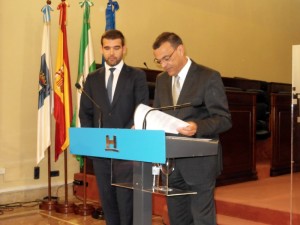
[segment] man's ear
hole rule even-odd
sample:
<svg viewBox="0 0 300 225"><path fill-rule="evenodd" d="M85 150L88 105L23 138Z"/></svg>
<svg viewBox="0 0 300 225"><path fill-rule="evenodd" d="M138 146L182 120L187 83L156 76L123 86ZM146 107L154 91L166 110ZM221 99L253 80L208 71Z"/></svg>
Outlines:
<svg viewBox="0 0 300 225"><path fill-rule="evenodd" d="M123 54L124 56L127 52L127 48L125 44L122 48Z"/></svg>
<svg viewBox="0 0 300 225"><path fill-rule="evenodd" d="M185 54L185 50L183 45L182 44L177 47L177 48L181 56L183 56Z"/></svg>

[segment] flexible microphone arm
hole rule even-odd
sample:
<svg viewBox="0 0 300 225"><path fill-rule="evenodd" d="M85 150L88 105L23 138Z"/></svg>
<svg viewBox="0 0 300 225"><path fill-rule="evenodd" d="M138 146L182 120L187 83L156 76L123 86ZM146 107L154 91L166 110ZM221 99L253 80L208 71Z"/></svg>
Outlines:
<svg viewBox="0 0 300 225"><path fill-rule="evenodd" d="M156 110L164 111L169 110L173 110L189 107L195 107L201 105L200 102L198 105L198 101L193 101L195 102L186 103L179 105L167 106L163 107L155 108L150 109L145 115L143 121L142 129L146 129L146 119L149 113Z"/></svg>
<svg viewBox="0 0 300 225"><path fill-rule="evenodd" d="M86 95L91 102L95 105L98 110L99 114L98 119L99 128L101 128L102 124L101 122L102 120L102 114L100 106L96 103L90 95L83 89L79 83L75 83L75 87L80 91Z"/></svg>

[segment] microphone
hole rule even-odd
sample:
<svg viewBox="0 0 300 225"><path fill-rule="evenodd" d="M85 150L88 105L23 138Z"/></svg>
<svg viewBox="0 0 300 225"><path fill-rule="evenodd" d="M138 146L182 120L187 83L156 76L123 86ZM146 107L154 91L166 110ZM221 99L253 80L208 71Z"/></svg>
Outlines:
<svg viewBox="0 0 300 225"><path fill-rule="evenodd" d="M146 62L143 63L147 69L149 69L146 63Z"/></svg>
<svg viewBox="0 0 300 225"><path fill-rule="evenodd" d="M75 83L75 87L80 91L86 95L84 96L87 96L90 101L95 105L99 112L98 120L99 128L101 128L102 115L100 106L96 103L90 95L83 89L79 83Z"/></svg>
<svg viewBox="0 0 300 225"><path fill-rule="evenodd" d="M198 107L202 105L202 101L198 99L195 99L188 103L184 103L179 105L167 106L156 108L151 109L150 111L157 110L159 110L164 111L173 109L173 110L189 107Z"/></svg>
<svg viewBox="0 0 300 225"><path fill-rule="evenodd" d="M185 103L178 105L167 106L155 108L150 109L145 115L143 121L142 129L146 129L146 118L149 113L156 110L165 111L170 110L174 110L183 108L192 107L198 107L202 105L202 101L199 99L195 99L188 103Z"/></svg>

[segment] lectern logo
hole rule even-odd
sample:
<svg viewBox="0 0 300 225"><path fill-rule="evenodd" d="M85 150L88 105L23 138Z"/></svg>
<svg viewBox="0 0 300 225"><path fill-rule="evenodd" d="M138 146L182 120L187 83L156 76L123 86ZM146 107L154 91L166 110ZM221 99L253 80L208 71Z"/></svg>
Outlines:
<svg viewBox="0 0 300 225"><path fill-rule="evenodd" d="M105 150L108 151L112 151L119 152L119 150L117 148L117 141L116 136L112 136L114 137L111 139L110 139L109 135L106 135L106 146Z"/></svg>

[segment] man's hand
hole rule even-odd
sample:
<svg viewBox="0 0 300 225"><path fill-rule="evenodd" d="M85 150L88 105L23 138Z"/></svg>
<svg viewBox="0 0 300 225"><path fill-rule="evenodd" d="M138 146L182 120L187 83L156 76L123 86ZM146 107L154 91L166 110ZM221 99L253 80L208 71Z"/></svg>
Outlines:
<svg viewBox="0 0 300 225"><path fill-rule="evenodd" d="M185 127L181 127L177 129L178 132L183 135L188 136L192 136L196 134L197 130L197 124L194 122L190 122L192 121L186 123L189 123L189 125Z"/></svg>

